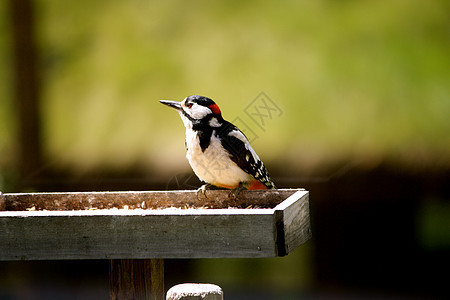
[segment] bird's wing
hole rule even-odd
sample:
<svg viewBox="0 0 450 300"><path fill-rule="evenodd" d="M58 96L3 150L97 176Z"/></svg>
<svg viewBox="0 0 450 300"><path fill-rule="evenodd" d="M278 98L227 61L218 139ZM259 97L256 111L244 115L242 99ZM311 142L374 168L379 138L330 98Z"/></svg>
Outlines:
<svg viewBox="0 0 450 300"><path fill-rule="evenodd" d="M228 126L224 127L221 136L221 142L223 147L229 154L231 160L236 163L239 167L269 188L273 188L274 186L265 167L243 133L236 127L228 122Z"/></svg>

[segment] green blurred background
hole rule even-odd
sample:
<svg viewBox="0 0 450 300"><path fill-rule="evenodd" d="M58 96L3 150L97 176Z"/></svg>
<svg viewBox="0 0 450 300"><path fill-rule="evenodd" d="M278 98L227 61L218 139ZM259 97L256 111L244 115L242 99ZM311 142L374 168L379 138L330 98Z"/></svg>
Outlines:
<svg viewBox="0 0 450 300"><path fill-rule="evenodd" d="M198 185L184 156L184 129L177 114L159 104L158 99L180 100L193 93L211 97L219 104L226 120L237 120L252 137L253 146L268 167L278 187L305 187L311 191L314 239L286 258L259 260L221 260L167 261L167 285L184 281L211 281L238 295L255 295L262 291L270 299L289 298L317 293L346 293L408 295L417 291L424 295L443 293L439 277L429 277L421 288L415 284L442 264L450 249L450 211L448 182L450 166L450 30L448 1L223 1L215 2L193 1L32 1L32 40L37 54L31 74L36 78L35 98L39 115L34 127L37 141L29 148L20 133L25 118L16 104L20 93L17 87L18 48L14 46L17 25L12 20L15 0L0 2L0 190L7 192L25 191L153 189L184 188L173 185L174 179L187 178L189 185ZM66 262L76 275L60 283L61 263L1 263L0 287L6 296L19 294L17 286L24 285L36 293L35 277L11 271L18 265L31 275L37 269L48 268L48 278L85 296L103 294L104 281L86 278L102 278L102 271L93 271L88 262ZM262 92L278 107L280 113L271 117L261 126L247 113Z"/></svg>

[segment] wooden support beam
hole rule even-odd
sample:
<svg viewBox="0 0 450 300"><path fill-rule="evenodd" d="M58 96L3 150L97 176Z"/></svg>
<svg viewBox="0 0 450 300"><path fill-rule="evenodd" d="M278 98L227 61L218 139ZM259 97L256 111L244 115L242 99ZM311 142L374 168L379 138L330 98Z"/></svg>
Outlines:
<svg viewBox="0 0 450 300"><path fill-rule="evenodd" d="M129 299L140 300L160 300L164 299L164 263L163 259L115 259L110 261L110 299L113 300Z"/></svg>

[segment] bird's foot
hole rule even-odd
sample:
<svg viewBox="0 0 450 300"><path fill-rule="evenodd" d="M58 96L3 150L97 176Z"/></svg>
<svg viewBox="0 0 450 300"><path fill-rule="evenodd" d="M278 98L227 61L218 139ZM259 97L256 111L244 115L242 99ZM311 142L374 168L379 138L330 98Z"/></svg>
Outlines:
<svg viewBox="0 0 450 300"><path fill-rule="evenodd" d="M241 191L247 189L243 183L241 183L238 185L239 186L235 188L230 191L229 198L234 199L232 200L236 200L238 196Z"/></svg>
<svg viewBox="0 0 450 300"><path fill-rule="evenodd" d="M197 197L200 201L200 199L199 195L202 194L203 194L204 197L207 198L206 191L207 190L213 185L207 183L205 184L204 184L199 188L197 190Z"/></svg>

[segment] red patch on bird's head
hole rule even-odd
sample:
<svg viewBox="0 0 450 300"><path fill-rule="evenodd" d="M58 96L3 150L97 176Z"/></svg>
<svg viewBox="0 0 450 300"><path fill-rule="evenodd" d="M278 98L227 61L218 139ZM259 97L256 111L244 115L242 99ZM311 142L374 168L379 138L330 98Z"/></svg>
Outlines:
<svg viewBox="0 0 450 300"><path fill-rule="evenodd" d="M217 104L213 104L208 106L215 115L220 115L221 113L221 111L218 105Z"/></svg>

